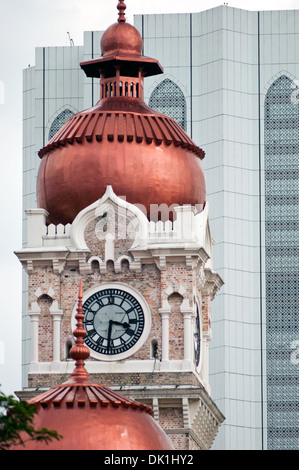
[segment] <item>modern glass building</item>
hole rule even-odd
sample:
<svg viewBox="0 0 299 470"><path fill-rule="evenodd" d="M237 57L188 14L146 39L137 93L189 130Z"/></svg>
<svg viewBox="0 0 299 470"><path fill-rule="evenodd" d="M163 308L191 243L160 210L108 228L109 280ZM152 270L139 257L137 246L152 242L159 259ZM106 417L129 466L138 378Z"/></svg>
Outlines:
<svg viewBox="0 0 299 470"><path fill-rule="evenodd" d="M299 449L298 373L299 369L298 281L299 169L299 11L246 11L223 5L203 12L165 15L137 15L134 21L144 40L144 54L158 59L164 69L165 74L145 80L145 97L150 106L174 118L207 154L203 161L207 182L211 229L214 239L214 267L225 283L213 303L213 337L211 343L210 380L213 398L226 418L214 444L214 449ZM100 31L84 33L84 45L77 47L37 48L35 66L24 70L24 210L35 206L35 180L39 163L37 152L70 115L96 103L100 97L98 80L87 79L78 63L100 55ZM24 280L24 384L30 352L30 325L26 311L26 280ZM26 247L26 234L24 230L24 243Z"/></svg>

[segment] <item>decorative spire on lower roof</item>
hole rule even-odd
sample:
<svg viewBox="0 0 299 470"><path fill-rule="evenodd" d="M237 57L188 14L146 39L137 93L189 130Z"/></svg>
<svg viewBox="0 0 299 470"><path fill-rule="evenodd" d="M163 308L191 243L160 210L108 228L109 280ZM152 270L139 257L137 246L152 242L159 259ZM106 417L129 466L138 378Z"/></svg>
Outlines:
<svg viewBox="0 0 299 470"><path fill-rule="evenodd" d="M78 301L77 313L75 317L77 321L76 328L73 333L76 339L75 342L75 346L71 347L70 354L71 358L76 361L75 364L75 368L71 376L76 382L86 381L89 377L88 373L84 366L84 361L90 356L90 352L87 346L84 345L84 338L86 335L83 325L84 313L83 315L82 299L83 295L82 290L82 282L80 282Z"/></svg>

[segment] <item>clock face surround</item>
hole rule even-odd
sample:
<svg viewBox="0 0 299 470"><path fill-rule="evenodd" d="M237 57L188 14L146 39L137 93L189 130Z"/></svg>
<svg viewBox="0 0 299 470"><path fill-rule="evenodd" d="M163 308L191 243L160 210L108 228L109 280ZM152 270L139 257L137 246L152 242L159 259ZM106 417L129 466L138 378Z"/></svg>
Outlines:
<svg viewBox="0 0 299 470"><path fill-rule="evenodd" d="M84 318L83 322L86 335L84 342L90 349L91 356L106 361L112 361L124 359L134 354L142 345L148 336L151 320L150 315L150 311L146 302L139 292L129 286L118 283L112 283L108 284L104 284L88 290L83 296L83 308Z"/></svg>

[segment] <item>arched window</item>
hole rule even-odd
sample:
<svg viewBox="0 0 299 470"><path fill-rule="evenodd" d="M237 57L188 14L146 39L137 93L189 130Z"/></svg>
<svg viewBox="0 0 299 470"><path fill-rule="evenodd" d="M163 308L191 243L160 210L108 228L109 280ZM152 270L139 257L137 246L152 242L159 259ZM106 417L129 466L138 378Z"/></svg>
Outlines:
<svg viewBox="0 0 299 470"><path fill-rule="evenodd" d="M48 139L50 140L59 130L68 119L74 114L71 110L67 109L65 109L55 118L51 126L49 133Z"/></svg>
<svg viewBox="0 0 299 470"><path fill-rule="evenodd" d="M187 119L187 110L186 101L183 93L179 87L174 82L167 78L160 82L156 87L152 93L149 102L149 106L154 109L172 118L186 131Z"/></svg>
<svg viewBox="0 0 299 470"><path fill-rule="evenodd" d="M92 272L98 272L100 271L100 267L99 262L98 260L92 260L91 264L91 268Z"/></svg>
<svg viewBox="0 0 299 470"><path fill-rule="evenodd" d="M265 100L264 130L265 150L265 261L266 317L267 367L267 394L268 446L269 450L298 448L298 424L299 420L298 397L298 369L291 362L292 343L299 338L299 317L298 313L299 297L299 251L298 247L299 231L299 106L297 83L283 74L272 84L267 93Z"/></svg>

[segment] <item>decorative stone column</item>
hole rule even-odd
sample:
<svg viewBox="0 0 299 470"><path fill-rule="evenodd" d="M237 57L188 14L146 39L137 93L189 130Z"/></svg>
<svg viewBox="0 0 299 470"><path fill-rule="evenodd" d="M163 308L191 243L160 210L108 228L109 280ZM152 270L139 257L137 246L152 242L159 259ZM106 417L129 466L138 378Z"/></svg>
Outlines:
<svg viewBox="0 0 299 470"><path fill-rule="evenodd" d="M183 369L191 369L193 360L193 320L194 314L193 309L194 308L190 307L188 299L185 298L181 306L181 311L184 317L184 358Z"/></svg>
<svg viewBox="0 0 299 470"><path fill-rule="evenodd" d="M60 355L61 323L61 318L63 315L63 310L58 309L58 304L56 300L54 300L50 308L50 314L52 315L53 319L53 364L54 368L57 367L57 363L60 363L61 359L60 360Z"/></svg>
<svg viewBox="0 0 299 470"><path fill-rule="evenodd" d="M162 324L162 362L161 367L165 369L169 368L169 318L171 310L171 308L167 301L163 301L163 307L159 309L159 312L161 316Z"/></svg>
<svg viewBox="0 0 299 470"><path fill-rule="evenodd" d="M203 320L202 343L202 356L203 360L202 361L201 374L207 391L210 393L209 376L209 343L211 339L210 316L211 318L211 301L210 292L202 294L202 316Z"/></svg>
<svg viewBox="0 0 299 470"><path fill-rule="evenodd" d="M37 370L38 366L39 358L38 335L39 331L39 317L41 314L41 310L37 302L33 302L31 308L28 313L29 317L30 315L31 323L31 370Z"/></svg>

